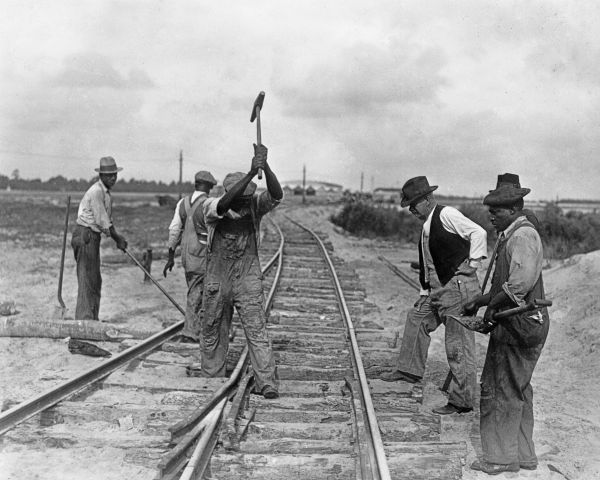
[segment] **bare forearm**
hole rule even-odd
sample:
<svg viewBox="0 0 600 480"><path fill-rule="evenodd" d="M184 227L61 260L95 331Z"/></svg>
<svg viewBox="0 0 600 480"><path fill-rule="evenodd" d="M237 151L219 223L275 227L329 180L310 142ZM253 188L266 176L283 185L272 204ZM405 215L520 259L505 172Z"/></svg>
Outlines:
<svg viewBox="0 0 600 480"><path fill-rule="evenodd" d="M231 204L236 198L242 194L248 185L251 181L254 175L251 171L237 183L221 197L217 205L217 215L224 215L229 209Z"/></svg>
<svg viewBox="0 0 600 480"><path fill-rule="evenodd" d="M264 171L266 180L267 188L272 198L276 200L281 200L283 197L283 191L279 182L275 174L267 164L267 165Z"/></svg>

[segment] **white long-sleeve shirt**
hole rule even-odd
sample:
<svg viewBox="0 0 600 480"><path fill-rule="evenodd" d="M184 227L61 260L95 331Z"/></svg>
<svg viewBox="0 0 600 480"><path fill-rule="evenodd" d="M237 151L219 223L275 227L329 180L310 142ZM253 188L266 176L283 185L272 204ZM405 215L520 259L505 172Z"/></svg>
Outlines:
<svg viewBox="0 0 600 480"><path fill-rule="evenodd" d="M440 211L440 220L445 230L455 234L468 241L470 245L469 258L469 265L476 268L480 268L481 260L487 257L487 232L479 225L466 217L454 207L446 206ZM425 270L425 280L434 288L441 286L434 265L429 246L429 240L432 217L435 209L430 212L430 213L422 228L421 236L423 252L422 251ZM429 290L421 290L420 295L429 295Z"/></svg>
<svg viewBox="0 0 600 480"><path fill-rule="evenodd" d="M176 206L173 218L169 226L169 234L168 247L173 250L180 244L183 230L184 226L179 212L183 202L186 197L182 197L178 202ZM195 191L192 193L191 202L189 203L193 203L199 196L203 195L207 195L204 191Z"/></svg>

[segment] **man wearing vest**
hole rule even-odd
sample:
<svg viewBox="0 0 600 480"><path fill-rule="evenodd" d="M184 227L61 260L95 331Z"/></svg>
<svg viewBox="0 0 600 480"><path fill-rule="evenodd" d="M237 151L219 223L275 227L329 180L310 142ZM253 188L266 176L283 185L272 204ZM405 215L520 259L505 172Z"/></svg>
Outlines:
<svg viewBox="0 0 600 480"><path fill-rule="evenodd" d="M207 377L225 376L229 341L229 331L234 308L238 311L245 334L254 376L255 390L268 399L278 398L279 379L270 340L267 333L261 269L258 254L260 238L260 225L262 217L279 205L283 197L283 192L277 178L267 162L267 148L263 145L255 146L251 167L247 174L240 172L227 174L223 182L225 193L222 197L208 199L204 204L204 211L208 232L207 268L203 304L202 325L200 339L201 361L201 375ZM256 195L256 184L251 181L260 169L264 170L267 190Z"/></svg>
<svg viewBox="0 0 600 480"><path fill-rule="evenodd" d="M113 157L102 157L100 161L100 166L94 170L99 173L99 180L86 191L79 205L76 226L72 234L71 244L77 264L78 294L75 315L75 319L83 319L98 320L102 281L100 269L100 242L102 233L110 237L116 242L117 248L123 250L127 249L127 242L124 237L117 233L112 221L112 199L110 191L117 181L117 173L123 169L117 166Z"/></svg>
<svg viewBox="0 0 600 480"><path fill-rule="evenodd" d="M484 367L481 377L480 424L483 458L473 463L470 468L492 474L522 469L533 470L537 468L537 459L532 438L534 422L533 411L533 390L530 383L534 369L543 348L549 329L549 317L546 307L505 318L497 322L492 318L496 312L523 305L535 299L545 299L542 275L543 251L541 239L535 227L523 212L523 197L531 191L527 188L521 188L518 175L512 174L498 175L497 187L485 197L483 203L488 206L491 221L499 235L499 241L490 291L465 305L465 313L474 314L479 307L487 305L484 317L491 331Z"/></svg>
<svg viewBox="0 0 600 480"><path fill-rule="evenodd" d="M209 171L200 171L195 174L195 190L192 194L181 199L176 206L174 216L169 227L169 256L162 273L166 279L167 271L173 271L175 251L178 245L181 244L181 259L185 274L186 282L188 287L184 327L181 333L181 341L191 343L199 341L200 321L206 264L206 254L207 232L203 211L203 205L206 200L211 189L217 182Z"/></svg>
<svg viewBox="0 0 600 480"><path fill-rule="evenodd" d="M391 373L382 375L382 379L388 381L404 381L412 383L420 381L424 375L430 340L430 333L438 328L440 324L445 323L445 342L446 354L451 373L447 405L434 408L432 412L440 414L464 413L472 411L477 378L476 373L475 344L474 333L446 315L460 313L464 304L476 297L481 292L476 272L482 260L487 256L487 235L483 228L467 218L453 207L438 205L432 193L438 186L430 186L426 177L420 176L408 180L402 188L401 207L409 207L410 212L424 222L419 243L420 297L412 309L408 312L397 367Z"/></svg>

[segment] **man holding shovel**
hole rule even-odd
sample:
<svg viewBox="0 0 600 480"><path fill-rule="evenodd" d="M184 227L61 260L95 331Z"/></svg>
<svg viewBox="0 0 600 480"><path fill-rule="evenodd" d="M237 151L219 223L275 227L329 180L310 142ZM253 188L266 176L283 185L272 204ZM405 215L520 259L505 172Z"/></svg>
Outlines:
<svg viewBox="0 0 600 480"><path fill-rule="evenodd" d="M200 315L206 266L206 254L207 232L203 210L203 205L207 198L210 191L217 182L211 173L207 171L200 171L195 174L195 190L192 194L181 199L176 207L174 216L169 227L169 252L168 260L163 270L164 278L174 265L175 250L181 243L181 259L188 288L184 327L181 333L181 341L189 343L198 342L200 327Z"/></svg>
<svg viewBox="0 0 600 480"><path fill-rule="evenodd" d="M112 238L116 243L116 247L124 251L127 247L127 242L123 236L117 233L112 221L112 199L110 191L117 181L117 174L122 168L117 166L113 157L103 157L95 171L99 173L99 180L86 191L79 205L76 228L73 230L71 243L77 264L78 292L75 319L81 319L98 320L102 280L100 270L100 242L102 233Z"/></svg>
<svg viewBox="0 0 600 480"><path fill-rule="evenodd" d="M533 413L533 391L530 382L536 364L543 348L549 329L549 319L547 308L541 307L499 320L494 318L495 312L501 312L540 300L542 305L545 295L542 276L543 251L540 237L536 229L523 212L523 197L531 191L527 188L521 188L518 174L498 175L497 187L485 197L483 203L488 206L491 221L499 235L499 240L491 286L489 292L478 296L464 307L465 313L473 314L482 306L488 305L483 319L486 327L483 333L491 331L484 367L481 378L480 424L483 458L473 463L470 468L494 475L507 471L517 471L521 468L529 470L536 469L538 463L532 438L534 422Z"/></svg>

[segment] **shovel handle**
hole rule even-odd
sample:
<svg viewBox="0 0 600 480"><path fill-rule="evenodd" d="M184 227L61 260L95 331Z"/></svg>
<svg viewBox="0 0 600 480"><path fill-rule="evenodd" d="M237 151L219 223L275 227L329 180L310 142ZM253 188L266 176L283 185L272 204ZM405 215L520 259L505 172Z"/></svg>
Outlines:
<svg viewBox="0 0 600 480"><path fill-rule="evenodd" d="M544 299L536 299L531 301L525 305L517 307L496 313L493 318L496 320L508 317L525 312L533 310L544 307L552 306L552 301Z"/></svg>
<svg viewBox="0 0 600 480"><path fill-rule="evenodd" d="M64 310L65 304L62 298L62 289L64 266L65 254L67 237L70 208L70 204L71 196L67 195L65 222L63 237L62 251L61 254L59 275L58 286L58 291L57 295L59 304Z"/></svg>

